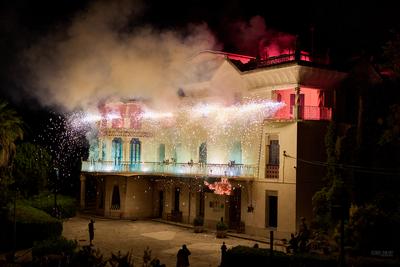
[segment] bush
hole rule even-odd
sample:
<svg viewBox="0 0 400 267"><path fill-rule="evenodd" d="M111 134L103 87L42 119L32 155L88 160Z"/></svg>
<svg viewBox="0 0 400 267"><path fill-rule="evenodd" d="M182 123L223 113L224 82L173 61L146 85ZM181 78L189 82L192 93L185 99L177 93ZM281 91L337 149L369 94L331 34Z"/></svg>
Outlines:
<svg viewBox="0 0 400 267"><path fill-rule="evenodd" d="M195 217L195 218L193 222L194 226L203 226L204 222L204 218L200 216L199 216Z"/></svg>
<svg viewBox="0 0 400 267"><path fill-rule="evenodd" d="M52 254L56 254L73 255L74 252L77 247L77 241L73 240L68 240L63 237L60 238L43 240L43 241L34 242L34 245L32 249L32 256L35 257L41 257L45 255Z"/></svg>
<svg viewBox="0 0 400 267"><path fill-rule="evenodd" d="M25 201L17 201L16 212L16 235L17 247L20 248L31 247L34 241L56 238L60 237L62 232L62 222L52 217L45 212L28 205ZM13 210L11 209L7 227L8 228L7 233L8 234L7 239L12 241L13 225ZM9 242L10 247L13 242Z"/></svg>
<svg viewBox="0 0 400 267"><path fill-rule="evenodd" d="M228 226L225 222L221 221L219 221L216 226L216 229L219 231L223 231L228 230Z"/></svg>
<svg viewBox="0 0 400 267"><path fill-rule="evenodd" d="M38 209L42 210L51 215L53 215L54 211L54 193L45 192L36 196L29 200L30 205ZM59 209L60 213L60 218L70 218L75 216L77 208L76 200L71 197L63 195L57 195L57 205Z"/></svg>
<svg viewBox="0 0 400 267"><path fill-rule="evenodd" d="M295 267L299 266L306 267L315 267L319 266L336 267L337 263L335 259L330 257L325 257L317 255L308 255L304 254L294 255L288 255L284 253L280 252L274 251L272 256L269 249L258 248L254 248L242 246L237 246L227 250L224 260L224 266L266 266Z"/></svg>

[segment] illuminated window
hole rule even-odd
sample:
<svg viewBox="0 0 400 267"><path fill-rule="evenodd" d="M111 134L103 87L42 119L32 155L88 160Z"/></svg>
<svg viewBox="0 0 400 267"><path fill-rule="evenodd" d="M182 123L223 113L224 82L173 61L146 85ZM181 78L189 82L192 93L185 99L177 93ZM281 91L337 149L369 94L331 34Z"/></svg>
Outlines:
<svg viewBox="0 0 400 267"><path fill-rule="evenodd" d="M159 162L163 162L165 159L165 144L160 144L159 147L159 151L158 149L159 155Z"/></svg>
<svg viewBox="0 0 400 267"><path fill-rule="evenodd" d="M139 163L141 159L141 143L139 139L137 138L133 138L130 143L130 163Z"/></svg>
<svg viewBox="0 0 400 267"><path fill-rule="evenodd" d="M121 164L122 158L122 139L120 138L114 138L112 142L112 160L113 160L115 165L117 165Z"/></svg>
<svg viewBox="0 0 400 267"><path fill-rule="evenodd" d="M203 163L206 164L207 162L207 146L206 142L204 142L200 145L199 150L199 163Z"/></svg>

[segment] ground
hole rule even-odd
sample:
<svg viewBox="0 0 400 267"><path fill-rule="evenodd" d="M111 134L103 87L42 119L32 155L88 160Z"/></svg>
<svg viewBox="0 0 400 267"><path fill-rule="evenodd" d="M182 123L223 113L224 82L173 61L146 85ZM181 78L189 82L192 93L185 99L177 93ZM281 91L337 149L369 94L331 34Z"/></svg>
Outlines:
<svg viewBox="0 0 400 267"><path fill-rule="evenodd" d="M95 224L95 234L93 243L95 247L101 250L105 256L109 256L111 252L117 253L120 250L123 254L130 250L133 253L135 266L141 266L143 261L142 259L144 251L147 246L152 250L152 257L157 257L168 267L176 266L176 255L182 244L186 244L191 253L189 258L191 266L200 267L215 267L220 264L221 252L220 247L224 241L228 248L239 245L253 246L256 241L232 237L221 239L217 239L214 232L202 233L194 233L192 229L149 220L145 221L113 220L97 218ZM89 244L88 237L88 218L79 217L75 217L64 222L64 227L63 234L66 238L78 240L81 246ZM269 245L259 243L260 247L266 247Z"/></svg>

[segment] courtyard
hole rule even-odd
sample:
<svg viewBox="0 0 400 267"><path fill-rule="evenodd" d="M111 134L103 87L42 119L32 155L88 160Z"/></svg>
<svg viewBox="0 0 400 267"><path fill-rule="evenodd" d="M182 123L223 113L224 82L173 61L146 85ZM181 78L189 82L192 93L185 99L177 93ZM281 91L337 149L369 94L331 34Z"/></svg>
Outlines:
<svg viewBox="0 0 400 267"><path fill-rule="evenodd" d="M230 236L223 239L216 238L214 232L209 231L205 233L194 233L193 229L150 220L141 221L117 220L99 218L95 218L95 234L93 243L95 249L99 249L108 258L112 252L117 254L120 250L122 254L131 251L133 256L135 266L142 266L144 251L149 246L152 258L156 257L168 267L176 265L176 255L182 244L186 244L191 253L189 260L191 266L200 267L215 267L220 264L221 252L220 247L224 241L228 248L239 245L253 246L255 241ZM88 227L89 217L75 217L65 221L63 225L63 236L69 239L76 239L81 247L89 244L88 235ZM263 243L259 243L260 247L267 247L268 245Z"/></svg>

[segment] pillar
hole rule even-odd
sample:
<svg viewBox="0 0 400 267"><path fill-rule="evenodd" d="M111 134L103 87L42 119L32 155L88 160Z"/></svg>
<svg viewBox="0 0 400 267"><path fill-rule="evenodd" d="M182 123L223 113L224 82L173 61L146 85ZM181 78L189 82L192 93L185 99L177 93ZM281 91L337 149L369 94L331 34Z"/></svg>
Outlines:
<svg viewBox="0 0 400 267"><path fill-rule="evenodd" d="M297 119L301 119L303 118L299 118L300 112L300 88L301 87L297 86L295 88L295 100L294 109L293 116L294 114L294 119L299 120Z"/></svg>
<svg viewBox="0 0 400 267"><path fill-rule="evenodd" d="M85 175L81 174L80 177L81 186L80 187L80 208L83 209L85 208L85 190L86 192L85 185L86 179Z"/></svg>

